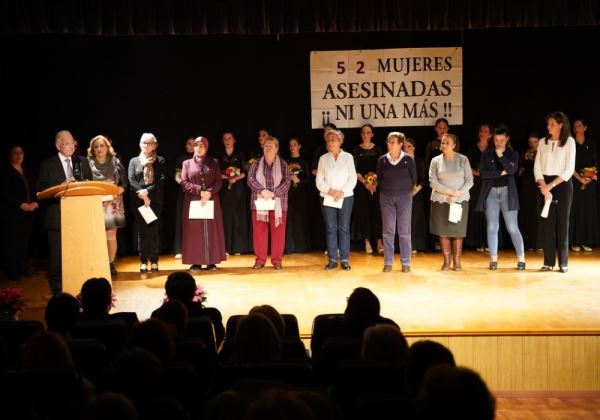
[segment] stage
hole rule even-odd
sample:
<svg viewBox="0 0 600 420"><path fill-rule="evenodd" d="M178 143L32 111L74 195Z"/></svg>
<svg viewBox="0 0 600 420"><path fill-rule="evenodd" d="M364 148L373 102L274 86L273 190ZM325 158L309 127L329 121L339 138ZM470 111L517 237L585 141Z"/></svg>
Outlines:
<svg viewBox="0 0 600 420"><path fill-rule="evenodd" d="M232 256L215 271L201 271L194 274L196 280L208 293L207 305L219 308L225 320L231 315L247 313L253 305L271 304L283 313L294 313L298 318L301 335L308 343L313 318L319 314L344 312L347 296L358 286L370 288L381 300L381 314L396 321L411 341L426 338L439 341L451 348L458 363L476 368L494 389L565 390L600 390L600 251L571 253L568 273L536 271L542 264L542 253L527 252L527 270L517 272L515 254L504 250L499 256L499 268L495 272L488 269L488 255L467 250L463 257L463 271L440 271L442 261L440 253L418 253L413 256L410 273L401 273L397 255L392 273L382 273L383 256L352 252L350 260L352 270L323 270L327 258L321 253L285 255L281 272L268 265L261 270L252 270L253 255ZM163 302L165 277L171 272L190 268L171 256L161 256L159 273L139 274L139 263L135 257L120 258L117 262L119 273L113 281L117 311L135 311L142 321ZM41 274L37 278L3 283L3 287L23 287L28 297L29 307L21 318L43 319L47 283Z"/></svg>

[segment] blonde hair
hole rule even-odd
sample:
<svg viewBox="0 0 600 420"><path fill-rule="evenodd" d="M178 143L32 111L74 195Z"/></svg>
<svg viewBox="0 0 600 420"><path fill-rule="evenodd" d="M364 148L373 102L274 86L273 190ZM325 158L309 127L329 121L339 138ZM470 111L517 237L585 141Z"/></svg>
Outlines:
<svg viewBox="0 0 600 420"><path fill-rule="evenodd" d="M265 140L263 144L263 146L268 142L272 142L278 149L279 147L279 142L277 138L273 136L268 136Z"/></svg>
<svg viewBox="0 0 600 420"><path fill-rule="evenodd" d="M397 137L398 141L399 144L404 142L406 140L406 136L403 133L395 131L394 132L390 132L387 136L387 140L388 140L392 137Z"/></svg>
<svg viewBox="0 0 600 420"><path fill-rule="evenodd" d="M108 150L107 153L108 156L114 156L115 154L111 141L106 137L102 135L98 135L91 139L91 140L87 149L87 157L92 158L94 157L93 148L95 142L98 141L103 141L105 145L106 145Z"/></svg>

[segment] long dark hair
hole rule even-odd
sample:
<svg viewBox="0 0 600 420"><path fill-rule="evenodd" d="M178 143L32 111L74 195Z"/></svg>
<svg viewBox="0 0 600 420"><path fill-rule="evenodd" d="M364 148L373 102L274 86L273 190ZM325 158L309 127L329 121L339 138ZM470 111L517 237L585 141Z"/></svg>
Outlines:
<svg viewBox="0 0 600 420"><path fill-rule="evenodd" d="M566 143L570 135L570 125L568 117L562 112L557 111L549 114L545 117L546 124L550 118L554 119L557 123L562 124L561 130L559 136L559 147L563 147ZM546 136L545 143L548 144L548 136Z"/></svg>

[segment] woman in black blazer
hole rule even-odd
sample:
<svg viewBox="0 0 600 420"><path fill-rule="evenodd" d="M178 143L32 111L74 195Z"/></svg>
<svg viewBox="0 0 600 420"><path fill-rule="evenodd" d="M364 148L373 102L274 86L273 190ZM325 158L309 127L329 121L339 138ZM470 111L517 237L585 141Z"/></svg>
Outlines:
<svg viewBox="0 0 600 420"><path fill-rule="evenodd" d="M158 144L156 137L151 133L144 133L140 140L140 155L131 159L129 163L128 174L131 197L130 202L133 207L137 229L137 237L138 249L141 263L140 272L144 273L148 271L148 259L150 263L152 272L158 272L159 248L159 224L163 201L166 169L165 158L156 155ZM142 206L150 207L158 219L147 224L138 209Z"/></svg>
<svg viewBox="0 0 600 420"><path fill-rule="evenodd" d="M482 182L481 189L476 208L477 211L485 211L487 222L487 241L491 260L489 266L489 270L497 270L497 262L499 218L501 211L518 258L517 270L525 270L525 259L523 239L518 226L518 211L519 207L518 192L514 176L519 168L519 154L510 146L509 131L506 126L500 125L494 129L494 146L482 152L479 170Z"/></svg>

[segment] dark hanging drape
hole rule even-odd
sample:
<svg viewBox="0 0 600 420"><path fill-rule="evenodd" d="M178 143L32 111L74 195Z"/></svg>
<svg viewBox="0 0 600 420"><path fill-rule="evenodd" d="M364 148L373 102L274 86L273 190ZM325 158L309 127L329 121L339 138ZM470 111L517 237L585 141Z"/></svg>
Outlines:
<svg viewBox="0 0 600 420"><path fill-rule="evenodd" d="M1 34L63 34L123 36L132 35L267 34L281 34L333 32L453 30L470 29L598 25L600 21L600 0L513 0L495 1L471 0L236 0L1 0L0 5Z"/></svg>

